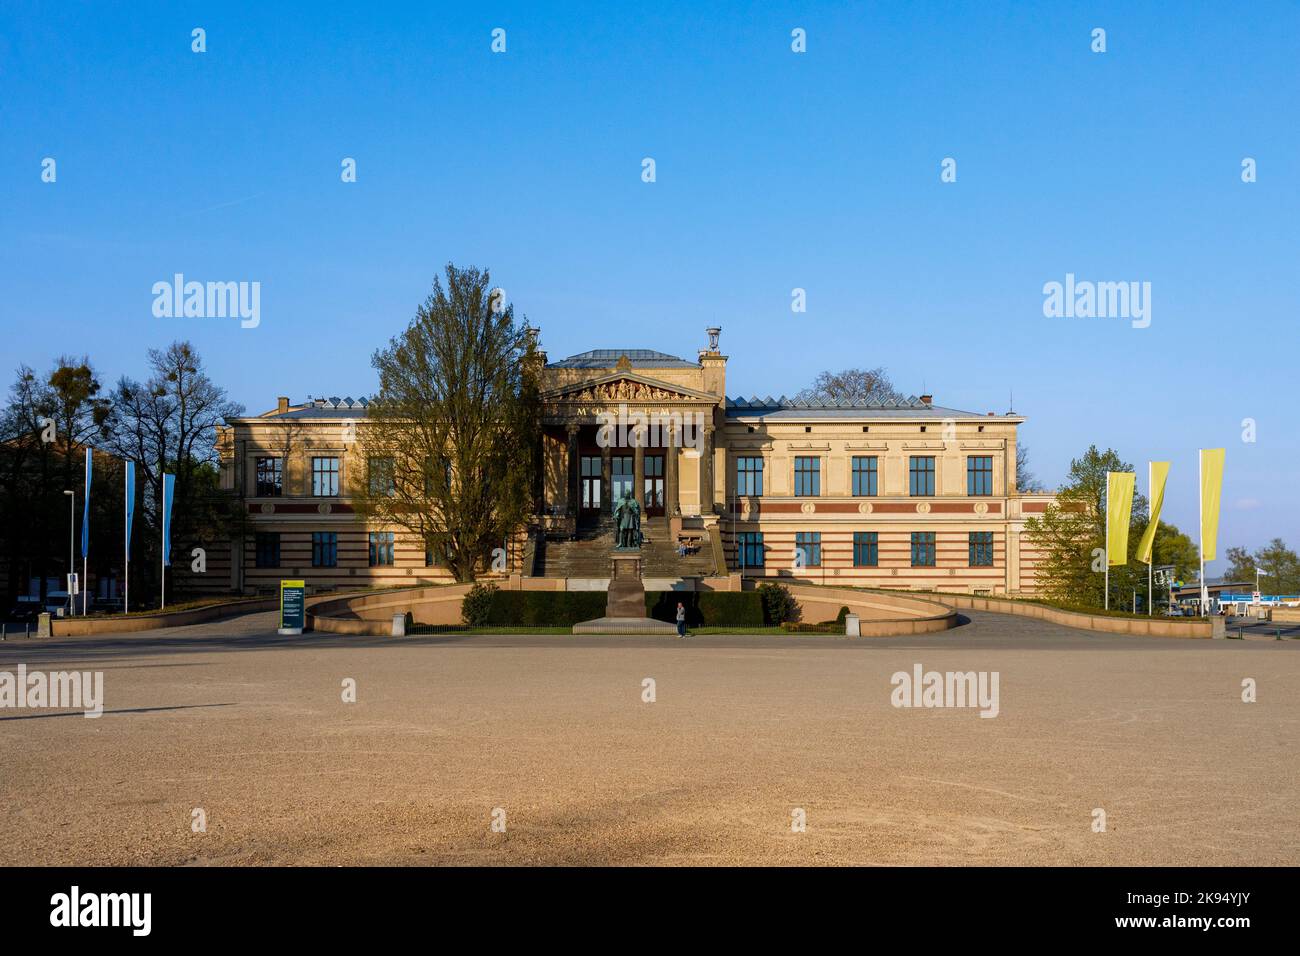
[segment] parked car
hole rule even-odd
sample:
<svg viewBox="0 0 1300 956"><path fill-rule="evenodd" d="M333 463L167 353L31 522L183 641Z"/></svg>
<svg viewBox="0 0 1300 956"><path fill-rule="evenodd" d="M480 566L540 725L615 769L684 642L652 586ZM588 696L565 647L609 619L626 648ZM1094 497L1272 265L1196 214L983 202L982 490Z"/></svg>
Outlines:
<svg viewBox="0 0 1300 956"><path fill-rule="evenodd" d="M4 616L7 621L19 623L35 623L43 608L38 597L19 596L13 608Z"/></svg>

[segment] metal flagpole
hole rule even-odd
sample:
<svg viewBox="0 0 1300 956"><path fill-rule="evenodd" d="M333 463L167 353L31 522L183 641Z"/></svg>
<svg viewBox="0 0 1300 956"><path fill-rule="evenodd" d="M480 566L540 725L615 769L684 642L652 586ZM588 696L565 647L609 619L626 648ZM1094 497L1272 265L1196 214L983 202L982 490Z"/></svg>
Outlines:
<svg viewBox="0 0 1300 956"><path fill-rule="evenodd" d="M1152 536L1151 547L1148 556L1148 608L1149 616L1153 615L1154 596L1152 564L1154 557L1154 549L1155 537L1158 530L1158 526ZM1148 479L1149 495L1153 495L1153 463L1149 461L1148 466Z"/></svg>
<svg viewBox="0 0 1300 956"><path fill-rule="evenodd" d="M1202 473L1203 467L1203 455L1198 449L1198 510L1199 532L1198 536L1199 546L1200 571L1199 575L1200 593L1200 610L1201 616L1207 616L1207 591L1205 581L1204 558L1204 510L1203 494L1204 490Z"/></svg>
<svg viewBox="0 0 1300 956"><path fill-rule="evenodd" d="M129 613L129 566L130 510L130 493L129 482L124 481L125 490L124 501L124 589L123 614Z"/></svg>
<svg viewBox="0 0 1300 956"><path fill-rule="evenodd" d="M1105 554L1104 565L1105 569L1104 586L1105 590L1104 599L1104 609L1108 610L1109 606L1109 535L1110 527L1109 514L1110 506L1109 495L1111 488L1108 471L1107 476L1106 510L1105 521L1106 526L1105 533Z"/></svg>
<svg viewBox="0 0 1300 956"><path fill-rule="evenodd" d="M85 508L83 516L83 583L82 587L83 599L83 617L88 613L88 529L90 513L89 506L89 499L91 488L93 462L91 449L87 447L86 451L87 457L86 468Z"/></svg>

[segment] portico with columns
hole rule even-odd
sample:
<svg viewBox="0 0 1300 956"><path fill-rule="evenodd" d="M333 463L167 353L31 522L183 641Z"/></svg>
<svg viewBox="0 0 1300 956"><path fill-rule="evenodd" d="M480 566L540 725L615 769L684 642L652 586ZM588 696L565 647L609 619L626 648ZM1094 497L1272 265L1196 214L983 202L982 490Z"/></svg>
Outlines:
<svg viewBox="0 0 1300 956"><path fill-rule="evenodd" d="M665 517L674 525L684 518L716 519L718 469L713 461L715 431L725 415L725 357L717 349L719 330L710 329L710 348L700 350L697 362L649 350L596 350L544 365L542 403L543 448L542 525L552 533L573 533L609 518L616 501L629 491L648 518Z"/></svg>

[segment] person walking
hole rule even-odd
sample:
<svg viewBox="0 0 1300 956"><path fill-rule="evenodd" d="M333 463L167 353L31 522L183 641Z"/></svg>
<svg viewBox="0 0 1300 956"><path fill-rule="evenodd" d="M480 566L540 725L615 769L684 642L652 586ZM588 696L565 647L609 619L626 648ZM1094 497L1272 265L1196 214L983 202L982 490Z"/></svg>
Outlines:
<svg viewBox="0 0 1300 956"><path fill-rule="evenodd" d="M686 614L683 602L678 602L676 612L676 622L678 635L679 639L684 639L686 635Z"/></svg>

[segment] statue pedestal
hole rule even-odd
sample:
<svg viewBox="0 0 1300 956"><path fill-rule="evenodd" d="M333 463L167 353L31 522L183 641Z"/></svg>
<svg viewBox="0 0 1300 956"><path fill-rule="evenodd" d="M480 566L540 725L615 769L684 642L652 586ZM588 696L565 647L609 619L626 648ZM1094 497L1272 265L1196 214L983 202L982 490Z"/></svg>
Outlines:
<svg viewBox="0 0 1300 956"><path fill-rule="evenodd" d="M641 577L642 561L640 549L614 550L612 554L612 574L607 595L607 616L573 625L573 634L644 634L676 636L676 625L646 617L645 590Z"/></svg>
<svg viewBox="0 0 1300 956"><path fill-rule="evenodd" d="M646 618L645 591L641 576L642 559L639 550L622 553L616 550L612 556L612 575L607 594L607 618Z"/></svg>

